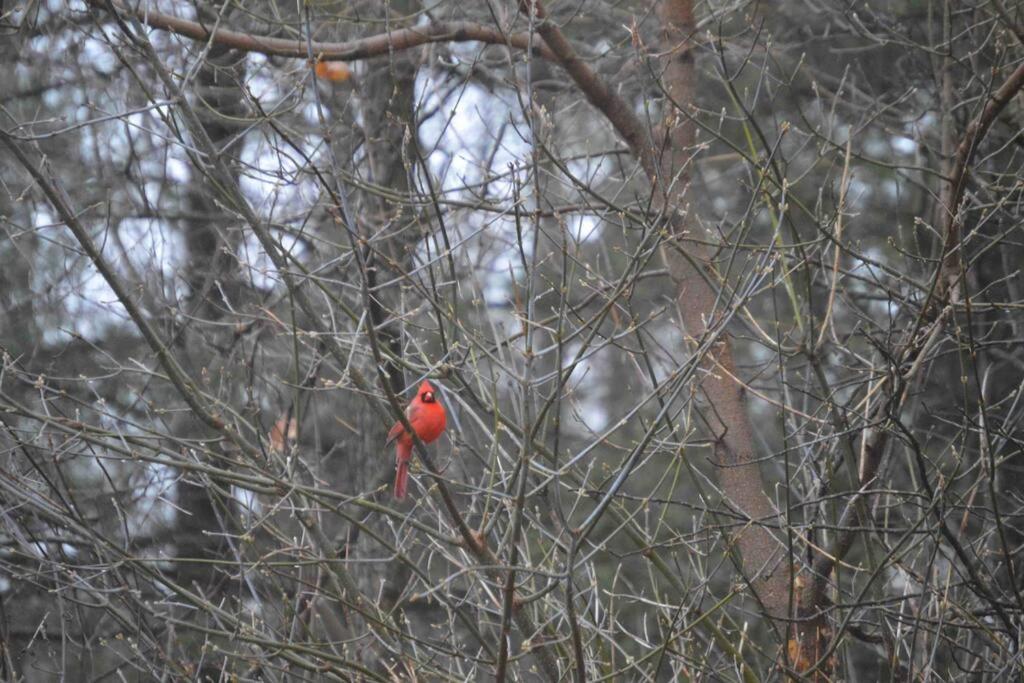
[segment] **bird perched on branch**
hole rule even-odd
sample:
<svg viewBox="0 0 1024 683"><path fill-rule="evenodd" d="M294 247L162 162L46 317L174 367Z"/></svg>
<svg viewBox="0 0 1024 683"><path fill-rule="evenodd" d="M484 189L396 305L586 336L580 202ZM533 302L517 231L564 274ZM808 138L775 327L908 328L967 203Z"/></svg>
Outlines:
<svg viewBox="0 0 1024 683"><path fill-rule="evenodd" d="M423 381L420 386L416 395L406 408L405 414L417 437L425 444L433 442L444 432L446 425L446 411L439 401L436 393L429 381ZM401 422L396 422L389 432L385 446L396 443L396 475L394 487L394 497L399 500L403 499L407 493L409 468L412 454L413 440Z"/></svg>

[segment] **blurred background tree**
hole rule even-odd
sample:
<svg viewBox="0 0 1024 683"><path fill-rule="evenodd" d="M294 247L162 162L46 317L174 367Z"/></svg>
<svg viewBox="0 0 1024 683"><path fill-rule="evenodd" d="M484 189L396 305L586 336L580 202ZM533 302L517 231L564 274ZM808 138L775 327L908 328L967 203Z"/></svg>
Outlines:
<svg viewBox="0 0 1024 683"><path fill-rule="evenodd" d="M1004 0L540 2L192 2L58 1L0 8L0 353L0 672L14 681L82 680L999 680L1020 675L1019 626L1024 607L1022 451L1024 200L1024 4ZM384 437L416 386L429 376L449 414L447 436L416 455L409 498L393 500L394 456Z"/></svg>

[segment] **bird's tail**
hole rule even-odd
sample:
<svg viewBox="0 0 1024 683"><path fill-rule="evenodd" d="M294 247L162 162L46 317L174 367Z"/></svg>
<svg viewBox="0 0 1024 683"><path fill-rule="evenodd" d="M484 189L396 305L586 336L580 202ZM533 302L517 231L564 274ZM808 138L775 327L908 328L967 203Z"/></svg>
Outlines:
<svg viewBox="0 0 1024 683"><path fill-rule="evenodd" d="M405 498L407 492L410 461L411 461L412 449L411 444L405 444L399 441L396 447L397 459L396 474L394 488L394 495L397 500L401 500Z"/></svg>

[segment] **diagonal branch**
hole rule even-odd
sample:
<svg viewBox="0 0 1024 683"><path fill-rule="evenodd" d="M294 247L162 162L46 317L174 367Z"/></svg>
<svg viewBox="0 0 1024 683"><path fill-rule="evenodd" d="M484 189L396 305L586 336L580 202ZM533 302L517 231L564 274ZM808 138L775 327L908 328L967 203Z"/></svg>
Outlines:
<svg viewBox="0 0 1024 683"><path fill-rule="evenodd" d="M923 365L922 361L935 342L943 320L953 309L949 304L956 303L959 296L956 284L960 276L961 264L960 224L962 219L959 208L965 189L970 166L979 144L994 120L1017 93L1024 89L1024 64L1021 64L993 95L979 114L968 127L957 149L949 182L950 191L944 203L947 219L944 228L943 262L931 298L940 300L940 305L923 305L921 318L915 326L915 331L925 329L926 333L916 334L904 344L904 352L895 366L908 368L900 377L899 382L891 385L889 400L879 399L867 424L882 425L889 423L889 415L895 415L905 393L903 389L912 382ZM875 478L890 432L881 425L866 430L862 437L863 450L859 476L861 487L866 489ZM831 552L818 554L814 568L815 575L826 577L852 544L851 531L837 539L837 545Z"/></svg>
<svg viewBox="0 0 1024 683"><path fill-rule="evenodd" d="M960 283L963 273L961 204L965 193L971 166L979 146L997 116L1024 87L1024 64L1018 66L988 100L964 133L952 160L952 169L940 200L946 218L943 233L942 259L933 279L931 290L903 345L903 352L893 363L895 368L908 368L889 381L888 392L876 400L867 419L868 426L861 435L862 453L858 477L860 486L841 514L840 520L849 519L867 491L874 483L893 429L901 429L897 417L913 383L918 377L939 337L946 319L954 315L954 306L961 298ZM800 651L797 660L801 674L827 678L831 673L830 656L840 642L836 636L826 643L823 611L827 606L828 579L836 565L841 562L853 546L855 531L848 529L840 533L830 551L817 554L812 567L811 580L806 583L799 600L802 619L799 623L797 640ZM1008 632L1013 633L1015 629L1009 616L980 578L975 575L971 563L964 565L976 583L975 587L989 602Z"/></svg>
<svg viewBox="0 0 1024 683"><path fill-rule="evenodd" d="M695 127L690 113L682 110L694 101L696 77L692 41L696 28L691 0L663 0L658 7L662 26L660 52L663 63L661 80L670 103L659 136L651 135L629 106L577 54L559 27L551 20L539 0L520 0L520 12L536 17L536 30L589 101L609 120L637 158L654 188L656 205L666 214L671 230L671 239L663 252L677 291L677 306L688 337L696 343L717 326L722 318L713 268L704 249L692 243L684 245L691 230L683 197L689 182L689 166L694 155ZM742 386L730 378L737 376L730 339L723 334L710 348L702 362L701 390L708 402L703 414L714 438L715 459L721 466L719 480L726 502L751 520L771 520L777 513L765 491L760 469L754 456L754 438ZM789 582L785 571L772 571L780 545L765 525L753 523L746 525L737 537L743 572L768 615L782 619L789 611Z"/></svg>

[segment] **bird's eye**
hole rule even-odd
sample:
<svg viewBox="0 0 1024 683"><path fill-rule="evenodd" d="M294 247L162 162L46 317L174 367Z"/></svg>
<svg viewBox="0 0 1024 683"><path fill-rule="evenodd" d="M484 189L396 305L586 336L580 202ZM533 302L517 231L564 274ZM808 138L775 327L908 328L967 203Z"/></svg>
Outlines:
<svg viewBox="0 0 1024 683"><path fill-rule="evenodd" d="M434 402L434 396L433 392L425 392L422 396L422 400L427 403Z"/></svg>

